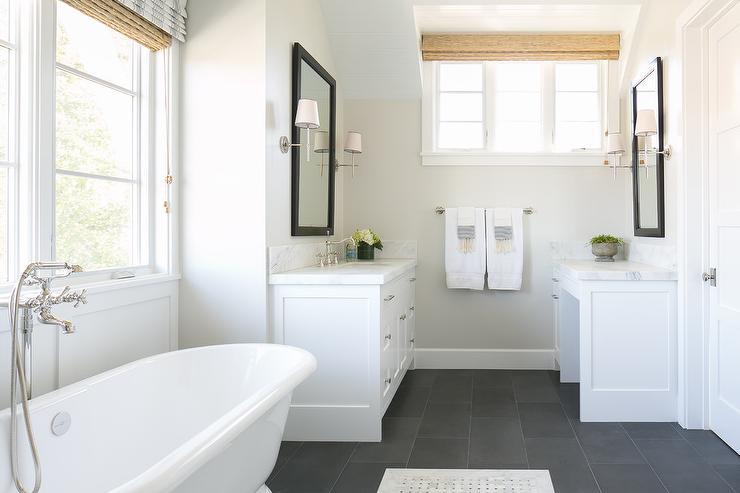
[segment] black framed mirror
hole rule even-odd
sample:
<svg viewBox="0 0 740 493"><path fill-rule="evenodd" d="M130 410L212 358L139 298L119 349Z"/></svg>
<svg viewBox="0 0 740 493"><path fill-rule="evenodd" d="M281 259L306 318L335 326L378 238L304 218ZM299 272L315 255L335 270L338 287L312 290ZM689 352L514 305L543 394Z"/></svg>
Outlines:
<svg viewBox="0 0 740 493"><path fill-rule="evenodd" d="M301 145L292 147L292 193L291 214L292 236L323 236L334 233L335 184L336 112L336 81L299 43L295 43L293 49L292 111L291 124L295 121L299 100L306 99L317 101L320 127L309 130L292 125L292 143Z"/></svg>
<svg viewBox="0 0 740 493"><path fill-rule="evenodd" d="M632 160L634 235L641 237L665 237L664 156L664 133L662 60L659 56L649 66L645 72L632 86ZM638 115L643 112L640 123L640 129L638 129ZM638 132L646 128L649 130Z"/></svg>

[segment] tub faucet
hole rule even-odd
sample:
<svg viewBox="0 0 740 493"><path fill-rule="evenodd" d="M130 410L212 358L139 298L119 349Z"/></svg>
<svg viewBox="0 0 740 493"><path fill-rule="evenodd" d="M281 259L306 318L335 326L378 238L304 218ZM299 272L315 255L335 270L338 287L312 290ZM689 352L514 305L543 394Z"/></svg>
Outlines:
<svg viewBox="0 0 740 493"><path fill-rule="evenodd" d="M52 274L45 277L38 272L44 268L38 268L29 273L24 284L28 286L40 286L41 292L33 298L20 302L20 308L35 312L39 321L43 324L59 326L64 334L74 333L75 328L72 322L62 319L54 315L51 310L53 306L66 303L72 303L74 307L87 303L86 290L74 291L68 286L55 296L51 291L51 282L56 279L67 277L73 273L82 271L81 266L64 264L61 268L66 272L62 274Z"/></svg>

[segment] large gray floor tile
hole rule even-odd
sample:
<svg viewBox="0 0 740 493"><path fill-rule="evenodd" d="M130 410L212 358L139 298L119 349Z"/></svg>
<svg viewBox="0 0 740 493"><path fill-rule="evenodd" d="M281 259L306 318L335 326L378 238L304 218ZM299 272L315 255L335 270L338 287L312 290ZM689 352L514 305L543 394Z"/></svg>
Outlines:
<svg viewBox="0 0 740 493"><path fill-rule="evenodd" d="M386 417L421 417L425 409L431 391L431 387L423 387L401 386L398 390L386 413Z"/></svg>
<svg viewBox="0 0 740 493"><path fill-rule="evenodd" d="M620 425L616 423L582 423L578 421L572 421L576 433L588 460L592 464L644 464L645 462L639 451Z"/></svg>
<svg viewBox="0 0 740 493"><path fill-rule="evenodd" d="M517 418L473 418L471 424L469 461L470 467L479 468L483 467L496 468L502 464L526 464L527 462L520 422Z"/></svg>
<svg viewBox="0 0 740 493"><path fill-rule="evenodd" d="M740 465L717 465L713 467L720 475L735 491L740 492Z"/></svg>
<svg viewBox="0 0 740 493"><path fill-rule="evenodd" d="M556 493L599 493L599 489L591 471L587 465L573 465L571 466L552 466L549 470L552 482Z"/></svg>
<svg viewBox="0 0 740 493"><path fill-rule="evenodd" d="M268 484L273 493L324 493L329 492L340 473L347 463L355 447L355 443L319 442L305 442Z"/></svg>
<svg viewBox="0 0 740 493"><path fill-rule="evenodd" d="M740 456L733 450L715 434L711 431L705 430L679 430L679 433L684 436L698 453L711 464L740 465Z"/></svg>
<svg viewBox="0 0 740 493"><path fill-rule="evenodd" d="M547 469L557 466L587 466L587 461L576 439L574 438L526 438L525 445L529 464L531 469Z"/></svg>
<svg viewBox="0 0 740 493"><path fill-rule="evenodd" d="M472 412L474 417L517 417L518 413L513 390L509 388L474 387L473 392L473 401Z"/></svg>
<svg viewBox="0 0 740 493"><path fill-rule="evenodd" d="M578 384L561 384L557 391L562 405L568 418L575 420L580 420L580 392Z"/></svg>
<svg viewBox="0 0 740 493"><path fill-rule="evenodd" d="M441 370L425 369L418 369L416 370L408 370L401 385L431 387L434 383Z"/></svg>
<svg viewBox="0 0 740 493"><path fill-rule="evenodd" d="M564 438L575 437L569 421L559 403L518 403L519 416L521 420L525 438L552 437L559 437Z"/></svg>
<svg viewBox="0 0 740 493"><path fill-rule="evenodd" d="M541 384L515 383L514 386L517 403L560 403L560 398L555 387L549 383Z"/></svg>
<svg viewBox="0 0 740 493"><path fill-rule="evenodd" d="M352 456L351 462L395 463L404 464L408 461L421 420L420 418L385 418L383 421L382 442L378 443L369 442L365 443L359 443Z"/></svg>
<svg viewBox="0 0 740 493"><path fill-rule="evenodd" d="M393 468L403 467L403 464L392 464L350 463L344 470L332 490L332 493L376 493L381 482L386 469Z"/></svg>
<svg viewBox="0 0 740 493"><path fill-rule="evenodd" d="M694 450L685 440L660 440L646 439L644 440L636 440L637 445L643 453L658 475L663 483L671 493L717 493L732 492L732 490L713 468L701 457Z"/></svg>
<svg viewBox="0 0 740 493"><path fill-rule="evenodd" d="M421 437L444 438L468 438L470 429L471 409L471 403L442 403L430 402L427 407L422 420L418 435Z"/></svg>
<svg viewBox="0 0 740 493"><path fill-rule="evenodd" d="M446 382L438 382L433 385L430 397L430 402L444 402L448 403L461 402L470 402L472 399L472 379L468 377L463 377L461 383L455 383L454 381Z"/></svg>
<svg viewBox="0 0 740 493"><path fill-rule="evenodd" d="M507 370L474 370L473 377L473 383L474 387L512 389L513 387L511 371Z"/></svg>
<svg viewBox="0 0 740 493"><path fill-rule="evenodd" d="M646 464L599 464L591 466L602 493L666 493L666 490L653 470Z"/></svg>
<svg viewBox="0 0 740 493"><path fill-rule="evenodd" d="M467 468L468 439L450 439L418 438L415 443L408 466L410 468Z"/></svg>
<svg viewBox="0 0 740 493"><path fill-rule="evenodd" d="M681 439L681 436L673 425L673 423L622 423L622 425L629 435L634 439Z"/></svg>

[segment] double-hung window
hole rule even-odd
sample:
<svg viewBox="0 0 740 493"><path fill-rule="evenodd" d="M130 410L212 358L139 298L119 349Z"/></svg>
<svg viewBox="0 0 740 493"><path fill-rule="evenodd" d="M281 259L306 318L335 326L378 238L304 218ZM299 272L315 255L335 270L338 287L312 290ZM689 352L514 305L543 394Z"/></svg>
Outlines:
<svg viewBox="0 0 740 493"><path fill-rule="evenodd" d="M148 253L147 202L145 186L148 175L148 129L149 107L147 103L149 52L128 38L59 1L57 5L55 79L54 174L53 254L56 259L82 265L86 271L130 267L149 263Z"/></svg>
<svg viewBox="0 0 740 493"><path fill-rule="evenodd" d="M423 156L429 159L429 164L457 164L454 156L461 156L460 164L487 164L488 155L494 161L506 164L512 156L537 154L542 157L537 163L547 164L548 155L557 156L557 163L567 163L568 155L582 155L600 165L606 124L606 61L579 61L565 62L537 61L425 62L425 72L423 118L434 120L424 122ZM517 163L527 164L526 158L522 157Z"/></svg>

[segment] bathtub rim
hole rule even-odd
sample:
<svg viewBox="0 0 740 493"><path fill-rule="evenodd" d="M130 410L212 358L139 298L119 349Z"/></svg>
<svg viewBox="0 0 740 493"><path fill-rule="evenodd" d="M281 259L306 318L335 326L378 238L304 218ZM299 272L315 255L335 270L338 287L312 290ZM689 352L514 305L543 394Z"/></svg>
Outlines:
<svg viewBox="0 0 740 493"><path fill-rule="evenodd" d="M264 343L240 343L205 346L161 353L134 361L53 391L33 399L29 402L31 413L53 406L71 397L85 392L93 386L138 367L144 366L158 360L171 358L185 352L202 352L219 348L242 347L292 353L296 355L295 361L291 361L293 367L282 380L273 382L230 409L219 418L137 476L111 490L110 493L129 493L133 492L170 491L185 480L197 470L229 447L232 441L241 433L290 393L317 368L316 358L308 351L292 346ZM0 419L10 414L10 407L0 411Z"/></svg>

